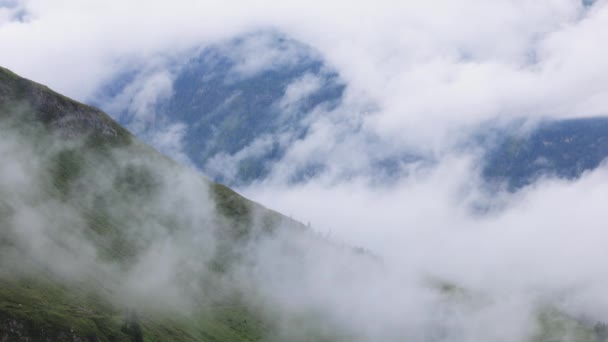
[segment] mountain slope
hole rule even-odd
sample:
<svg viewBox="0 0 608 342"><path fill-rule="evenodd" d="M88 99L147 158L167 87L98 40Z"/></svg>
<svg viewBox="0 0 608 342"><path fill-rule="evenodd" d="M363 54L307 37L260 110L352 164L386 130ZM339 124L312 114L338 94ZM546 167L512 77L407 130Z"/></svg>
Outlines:
<svg viewBox="0 0 608 342"><path fill-rule="evenodd" d="M0 171L0 340L108 341L173 340L257 341L269 332L259 315L239 299L237 287L229 285L223 277L239 257L237 248L255 236L277 228L303 230L303 226L245 199L223 186L206 181L195 173L179 166L142 143L100 111L66 98L40 85L21 78L5 69L0 69L0 154L5 161ZM174 262L166 267L148 265L146 260L159 251L159 244L174 250L155 259L160 263L166 258L175 258ZM196 208L185 208L189 200L202 205ZM189 258L199 258L200 264L186 265ZM156 279L155 273L169 272L166 278ZM188 243L184 240L193 237L205 240Z"/></svg>
<svg viewBox="0 0 608 342"><path fill-rule="evenodd" d="M568 179L574 179L579 177L585 172L597 168L608 155L608 118L597 117L576 119L544 121L540 123L531 131L520 133L518 128L512 128L506 131L500 131L490 135L493 142L488 142L491 147L486 150L484 160L483 177L492 182L506 183L507 187L513 191L533 183L541 177L552 177Z"/></svg>
<svg viewBox="0 0 608 342"><path fill-rule="evenodd" d="M101 107L116 114L120 123L135 129L135 133L154 143L156 134L167 131L182 135L183 152L193 164L217 181L227 184L241 184L264 178L294 140L307 136L307 120L313 111L331 110L341 102L345 87L337 73L330 68L311 47L273 31L263 31L241 36L188 53L169 62L167 66L147 68L139 66L128 70L108 83L99 93L95 102Z"/></svg>
<svg viewBox="0 0 608 342"><path fill-rule="evenodd" d="M443 312L446 316L438 321L435 317L411 331L400 323L393 327L363 304L390 306L387 317L402 322L404 312L396 295L404 290L396 285L397 293L391 293L393 276L386 277L383 263L363 251L333 244L300 224L245 199L223 186L212 183L144 145L97 110L67 99L42 86L20 78L5 69L0 69L0 155L4 162L0 164L0 340L21 341L343 341L402 340L401 336L418 336L434 342L463 338L462 312L477 313L484 310L484 300L445 281L426 286L424 296L439 297L428 303L430 313ZM578 320L548 308L538 310L538 329L529 341L602 341L605 326ZM449 312L456 312L456 321L449 321Z"/></svg>

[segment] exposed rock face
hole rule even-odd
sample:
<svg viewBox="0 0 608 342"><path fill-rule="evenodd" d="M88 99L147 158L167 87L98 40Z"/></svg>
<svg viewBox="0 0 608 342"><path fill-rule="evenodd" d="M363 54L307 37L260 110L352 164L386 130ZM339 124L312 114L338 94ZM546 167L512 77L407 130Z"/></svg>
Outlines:
<svg viewBox="0 0 608 342"><path fill-rule="evenodd" d="M36 116L32 119L42 123L57 131L63 136L72 137L88 135L97 138L117 140L124 142L130 141L131 134L115 122L107 115L96 108L85 105L56 93L45 86L36 83L19 77L7 69L0 67L0 115L15 115L21 111L33 112Z"/></svg>

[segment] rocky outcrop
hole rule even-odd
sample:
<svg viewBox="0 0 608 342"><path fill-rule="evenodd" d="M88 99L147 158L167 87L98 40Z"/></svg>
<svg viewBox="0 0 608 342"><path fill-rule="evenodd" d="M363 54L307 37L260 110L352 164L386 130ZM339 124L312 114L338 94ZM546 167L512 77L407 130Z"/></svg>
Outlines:
<svg viewBox="0 0 608 342"><path fill-rule="evenodd" d="M20 77L5 68L0 67L0 116L22 115L24 111L34 115L33 120L44 124L67 137L91 136L96 139L110 140L122 143L130 142L132 137L128 131L114 121L106 114L98 109L78 102L56 93L45 86Z"/></svg>

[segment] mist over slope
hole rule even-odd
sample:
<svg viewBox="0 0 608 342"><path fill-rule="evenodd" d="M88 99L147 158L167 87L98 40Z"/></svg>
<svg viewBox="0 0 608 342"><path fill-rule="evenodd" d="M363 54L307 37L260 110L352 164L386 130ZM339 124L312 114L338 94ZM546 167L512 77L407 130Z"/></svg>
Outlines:
<svg viewBox="0 0 608 342"><path fill-rule="evenodd" d="M0 152L4 161L0 170L1 211L0 337L13 340L147 340L257 340L302 333L302 338L315 338L317 322L306 327L306 312L301 313L303 323L294 326L277 322L275 315L285 311L281 306L263 301L264 280L255 278L251 267L267 270L266 262L255 255L266 250L257 247L262 244L272 249L282 245L293 253L310 253L308 244L340 254L356 256L353 250L340 248L316 236L302 225L245 199L228 189L203 178L195 172L176 164L140 142L103 113L57 94L42 86L18 77L5 69L0 69L1 131ZM299 257L284 256L277 251L276 258L298 263Z"/></svg>
<svg viewBox="0 0 608 342"><path fill-rule="evenodd" d="M101 114L3 70L2 156L7 161L2 167L3 216L2 247L2 330L8 338L48 338L75 340L86 337L101 340L135 339L160 340L168 338L180 340L274 340L392 340L463 341L481 339L592 341L602 334L602 325L585 313L570 309L556 293L541 291L538 296L512 284L496 287L463 273L459 275L432 262L420 264L413 259L397 263L354 252L327 241L286 218L263 209L177 165L138 142ZM79 130L80 122L94 122L99 129ZM51 100L38 102L30 100L33 95Z"/></svg>
<svg viewBox="0 0 608 342"><path fill-rule="evenodd" d="M98 104L116 118L125 118L134 134L180 162L192 165L199 152L211 152L201 169L250 198L308 224L311 229L267 229L262 215L215 187L205 190L176 169L160 167L142 151L90 154L83 158L62 154L59 168L50 167L54 138L28 148L34 138L7 121L6 158L25 157L5 166L2 174L13 175L3 186L29 210L6 209L10 231L2 241L45 247L37 258L32 248L18 248L12 260L34 259L32 269L58 257L62 260L34 285L33 280L2 282L4 308L15 318L21 307L36 308L22 313L36 327L70 327L100 335L121 331L125 338L170 339L226 340L497 341L592 341L605 339L607 310L605 272L608 175L605 163L605 116L608 112L608 2L560 0L460 0L347 2L343 1L258 1L235 3L212 0L139 1L63 0L60 6L45 0L0 2L0 63L86 103ZM92 260L103 265L96 274L117 274L105 301L87 294L96 286L59 287L52 275L78 268L72 260ZM82 257L69 238L88 228L89 212L102 213L94 227L119 227L127 221L126 237L107 228ZM41 227L26 220L32 212L51 228L47 236L62 236L51 243L14 233L16 227ZM227 129L230 139L222 140L220 130L193 137L200 146L188 152L188 125L200 120ZM36 179L57 179L58 192L50 197L39 191ZM178 120L172 119L193 104L210 107ZM79 152L82 146L104 146L84 137L71 142ZM296 108L293 121L274 120ZM94 204L77 194L100 194ZM190 211L188 203L197 203L210 210ZM73 165L89 165L72 178ZM358 254L340 244L365 247ZM38 164L42 165L40 173L23 172ZM202 115L216 112L235 121ZM164 102L180 112L162 111ZM201 225L214 233L197 235ZM189 64L195 69L179 82ZM265 120L253 120L249 108ZM61 136L58 149L71 140ZM82 227L64 235L65 227ZM192 193L208 193L209 201ZM72 206L83 203L85 214ZM241 118L255 129L241 127ZM212 306L200 298L216 299ZM9 267L4 274L19 274Z"/></svg>
<svg viewBox="0 0 608 342"><path fill-rule="evenodd" d="M520 245L521 228L500 239L502 249L465 255L459 246L485 242L495 246L496 227L513 215L525 220L514 208L496 221L482 221L468 232L456 228L445 246L426 235L408 241L434 253L416 254L420 249L409 249L406 259L381 258L334 243L293 221L246 200L226 188L202 179L197 173L179 166L136 140L100 112L63 97L2 69L2 139L0 145L3 160L1 176L2 206L0 333L8 339L103 340L242 340L397 341L407 339L430 341L509 340L532 341L593 341L604 338L603 305L596 301L589 303L602 279L589 282L589 269L579 269L579 277L568 279L560 266L531 277L541 267L547 267L546 260L524 260L530 267L504 272L511 268L510 242ZM583 253L564 254L556 262L560 265L569 260L589 261L601 251L588 244ZM551 253L554 246L550 244L545 247L530 245L528 252ZM592 237L598 231L591 225L582 236ZM585 279L585 287L577 289L575 279ZM547 234L542 228L534 234Z"/></svg>

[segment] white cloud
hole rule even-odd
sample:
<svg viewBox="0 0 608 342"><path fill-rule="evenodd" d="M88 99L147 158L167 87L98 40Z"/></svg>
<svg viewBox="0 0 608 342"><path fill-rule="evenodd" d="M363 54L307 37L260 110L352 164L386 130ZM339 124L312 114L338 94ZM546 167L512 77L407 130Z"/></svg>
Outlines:
<svg viewBox="0 0 608 342"><path fill-rule="evenodd" d="M148 143L156 148L161 152L167 155L177 161L185 165L192 166L193 163L189 156L185 153L185 144L184 140L187 133L187 126L182 123L178 122L176 123L166 124L156 129L143 134L142 137L148 141Z"/></svg>
<svg viewBox="0 0 608 342"><path fill-rule="evenodd" d="M32 20L5 24L0 30L0 39L5 51L0 58L0 64L82 100L89 98L99 84L114 73L117 60L134 60L160 54L171 55L192 47L232 36L237 33L272 27L313 46L338 70L349 85L349 99L356 100L363 95L376 103L382 112L365 119L367 128L400 144L422 141L434 145L444 145L446 133L458 126L500 116L583 116L605 114L608 106L603 85L608 77L608 51L604 48L608 11L605 2L596 2L591 8L573 0L515 1L498 0L489 2L479 0L415 2L397 2L391 1L347 3L343 1L321 2L290 1L279 4L261 0L246 3L209 1L146 2L128 1L116 4L100 1L81 2L69 0L54 3L33 0L20 2ZM298 51L282 51L268 46L267 36L246 42L234 56L242 72L250 73L273 64L293 62L302 57ZM257 51L256 58L246 58L248 51Z"/></svg>
<svg viewBox="0 0 608 342"><path fill-rule="evenodd" d="M0 64L85 101L103 81L111 77L123 61L130 63L161 54L170 55L237 34L272 27L315 47L348 84L343 105L331 112L317 111L309 115L310 131L306 139L295 142L267 181L241 189L245 194L342 241L369 248L384 257L392 268L405 271L392 274L407 284L390 279L372 288L400 305L381 308L372 295L360 289L363 306L392 319L381 325L370 324L369 336L379 336L380 327L425 324L414 317L402 318L411 303L412 316L424 311L425 293L407 276L434 276L447 279L490 298L491 303L476 315L453 315L448 323L463 327L463 340L517 340L536 328L529 323L536 305L551 296L569 313L604 319L608 313L603 291L608 280L601 272L606 255L606 199L608 179L605 166L574 182L544 180L518 194L487 194L480 190L473 156L454 154L451 143L464 131L494 117L503 120L524 116L558 118L608 114L608 2L599 0L591 8L572 0L512 1L382 1L366 2L256 1L244 2L196 1L127 1L121 2L64 0L59 2L23 1L30 20L0 24ZM282 288L279 279L269 287L279 301L291 306L294 292L280 292L307 280L311 288L295 305L334 305L334 319L346 319L351 312L370 318L350 307L340 291L323 291L336 284L327 279L340 264L315 260ZM436 158L436 164L409 169L409 176L387 186L372 186L373 171L368 168L372 159L413 149L424 151ZM141 111L143 122L147 123L150 103L170 90L170 74L154 74L128 100ZM276 63L291 63L271 48L267 54L252 60L236 55L242 74L256 72ZM219 157L212 163L217 170L234 174L231 164L268 146L263 138L238 154ZM321 176L301 185L289 185L289 174L312 163L328 166ZM159 143L180 149L185 127L178 124L157 137ZM292 99L317 87L314 79L289 88L285 98ZM484 215L475 214L470 207L479 204L499 209ZM265 41L253 41L242 54L266 47ZM505 322L506 330L484 329L497 321ZM412 296L389 296L400 291ZM316 265L328 266L316 274Z"/></svg>
<svg viewBox="0 0 608 342"><path fill-rule="evenodd" d="M215 155L208 160L204 167L206 173L213 177L222 177L227 180L232 182L237 180L239 170L238 168L240 163L250 158L258 158L271 151L274 144L279 142L273 139L271 136L266 135L256 138L253 142L237 152L237 153L231 155L224 152L221 152Z"/></svg>
<svg viewBox="0 0 608 342"><path fill-rule="evenodd" d="M324 84L321 78L309 73L307 73L287 86L284 94L279 103L282 112L290 113L298 109L298 103L320 89Z"/></svg>
<svg viewBox="0 0 608 342"><path fill-rule="evenodd" d="M277 42L277 36L270 34L256 34L253 32L230 44L220 45L220 53L231 60L234 64L231 70L234 77L239 78L244 78L251 77L258 73L269 70L296 65L311 57L311 52L303 46L286 41L281 41Z"/></svg>

